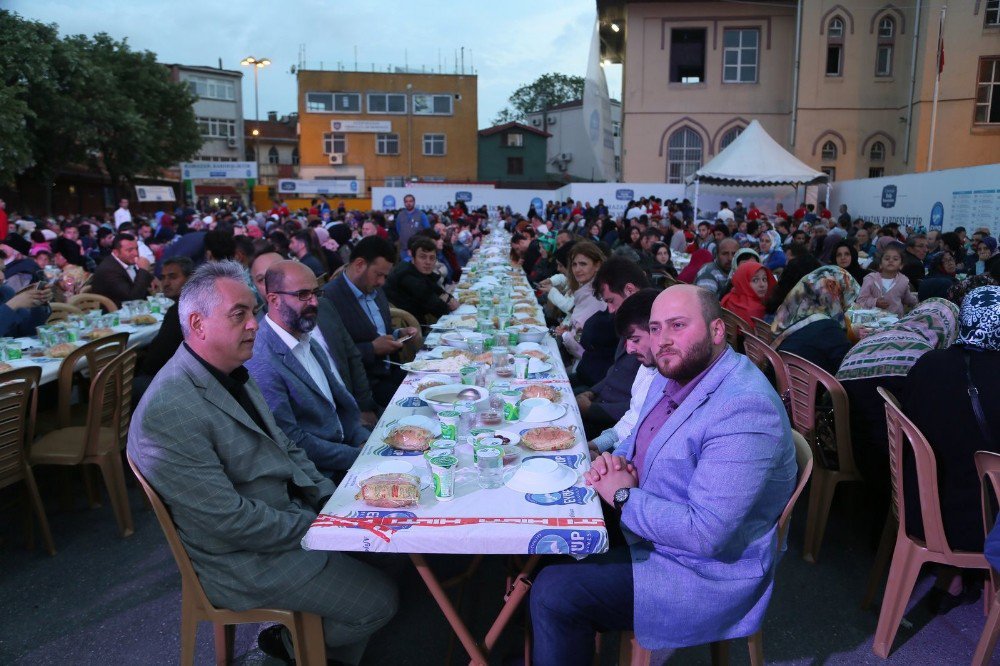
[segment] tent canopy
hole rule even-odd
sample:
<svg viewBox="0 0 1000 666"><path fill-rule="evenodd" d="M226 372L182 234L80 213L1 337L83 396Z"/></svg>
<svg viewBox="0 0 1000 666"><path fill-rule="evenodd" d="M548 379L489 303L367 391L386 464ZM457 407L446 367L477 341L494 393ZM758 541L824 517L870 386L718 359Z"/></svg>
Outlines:
<svg viewBox="0 0 1000 666"><path fill-rule="evenodd" d="M826 183L828 179L827 175L809 167L779 145L763 128L757 120L753 120L747 128L724 150L686 179L687 183L697 182L709 184L738 186L811 185Z"/></svg>

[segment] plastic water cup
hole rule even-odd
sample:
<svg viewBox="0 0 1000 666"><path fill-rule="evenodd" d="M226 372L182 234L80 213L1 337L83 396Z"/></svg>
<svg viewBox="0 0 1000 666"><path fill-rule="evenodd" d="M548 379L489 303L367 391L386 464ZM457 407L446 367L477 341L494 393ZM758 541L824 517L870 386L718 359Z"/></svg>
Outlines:
<svg viewBox="0 0 1000 666"><path fill-rule="evenodd" d="M440 501L449 501L454 499L455 473L458 462L457 456L449 455L442 455L431 458L428 462L430 467L433 480L435 498Z"/></svg>
<svg viewBox="0 0 1000 666"><path fill-rule="evenodd" d="M451 410L439 412L438 416L441 428L441 438L454 441L457 440L457 435L458 427L461 416L459 412Z"/></svg>
<svg viewBox="0 0 1000 666"><path fill-rule="evenodd" d="M518 355L514 357L514 375L516 379L527 379L528 375L529 357L525 355Z"/></svg>
<svg viewBox="0 0 1000 666"><path fill-rule="evenodd" d="M4 340L4 360L6 361L22 359L22 350L20 341L13 338L8 338Z"/></svg>
<svg viewBox="0 0 1000 666"><path fill-rule="evenodd" d="M519 403L521 396L520 391L506 391L501 394L503 401L503 415L505 421L517 421L519 418Z"/></svg>
<svg viewBox="0 0 1000 666"><path fill-rule="evenodd" d="M465 366L460 369L461 381L462 385L476 385L477 378L479 371L478 367L470 365L471 366Z"/></svg>
<svg viewBox="0 0 1000 666"><path fill-rule="evenodd" d="M501 447L493 446L485 446L476 450L477 458L476 465L478 473L478 483L481 489L492 489L501 487L503 483L503 466L504 452Z"/></svg>

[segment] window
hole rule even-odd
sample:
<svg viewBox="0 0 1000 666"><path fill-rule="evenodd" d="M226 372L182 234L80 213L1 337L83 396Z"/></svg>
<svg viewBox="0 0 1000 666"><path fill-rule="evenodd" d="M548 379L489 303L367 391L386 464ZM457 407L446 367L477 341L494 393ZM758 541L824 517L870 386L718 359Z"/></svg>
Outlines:
<svg viewBox="0 0 1000 666"><path fill-rule="evenodd" d="M406 114L406 94L374 93L369 93L367 97L367 105L368 113L387 114Z"/></svg>
<svg viewBox="0 0 1000 666"><path fill-rule="evenodd" d="M268 152L268 164L279 164L280 160L278 150L272 146Z"/></svg>
<svg viewBox="0 0 1000 666"><path fill-rule="evenodd" d="M452 103L453 99L451 95L414 94L412 97L413 111L413 115L452 115L453 111Z"/></svg>
<svg viewBox="0 0 1000 666"><path fill-rule="evenodd" d="M327 133L323 135L324 139L324 154L343 154L347 152L347 141L346 134L342 133Z"/></svg>
<svg viewBox="0 0 1000 666"><path fill-rule="evenodd" d="M829 22L827 26L827 48L825 72L826 76L837 77L842 76L844 36L844 21L839 17L834 17Z"/></svg>
<svg viewBox="0 0 1000 666"><path fill-rule="evenodd" d="M523 167L523 157L507 157L507 175L523 175L524 168Z"/></svg>
<svg viewBox="0 0 1000 666"><path fill-rule="evenodd" d="M876 56L876 76L891 76L892 72L895 26L894 20L890 17L885 17L880 20L878 28L878 42Z"/></svg>
<svg viewBox="0 0 1000 666"><path fill-rule="evenodd" d="M728 83L757 83L759 33L758 29L724 29L724 51L723 82Z"/></svg>
<svg viewBox="0 0 1000 666"><path fill-rule="evenodd" d="M883 161L885 157L885 144L880 141L876 141L871 146L869 152L869 157L871 161Z"/></svg>
<svg viewBox="0 0 1000 666"><path fill-rule="evenodd" d="M405 187L405 177L386 177L384 180L384 187Z"/></svg>
<svg viewBox="0 0 1000 666"><path fill-rule="evenodd" d="M701 83L705 81L705 59L706 31L703 27L694 29L671 29L669 80L672 83Z"/></svg>
<svg viewBox="0 0 1000 666"><path fill-rule="evenodd" d="M1000 0L987 0L985 11L985 18L984 27L1000 27Z"/></svg>
<svg viewBox="0 0 1000 666"><path fill-rule="evenodd" d="M523 147L524 143L524 137L523 133L519 132L509 132L506 134L506 138L505 145L508 147Z"/></svg>
<svg viewBox="0 0 1000 666"><path fill-rule="evenodd" d="M719 150L720 152L726 148L742 133L745 128L740 126L729 129L725 132L721 138L719 146Z"/></svg>
<svg viewBox="0 0 1000 666"><path fill-rule="evenodd" d="M205 118L197 118L200 134L205 137L226 138L234 138L236 135L236 121L231 119Z"/></svg>
<svg viewBox="0 0 1000 666"><path fill-rule="evenodd" d="M291 158L292 156L292 165L297 166L300 164L300 156L298 147L297 146L293 148Z"/></svg>
<svg viewBox="0 0 1000 666"><path fill-rule="evenodd" d="M683 183L685 178L695 172L702 164L703 143L699 134L689 128L681 128L671 135L668 142L668 183Z"/></svg>
<svg viewBox="0 0 1000 666"><path fill-rule="evenodd" d="M186 79L191 92L201 98L217 99L224 100L235 100L235 86L233 82L220 80L202 76L191 76Z"/></svg>
<svg viewBox="0 0 1000 666"><path fill-rule="evenodd" d="M614 169L616 174L620 174L621 170L621 157L618 155L614 155Z"/></svg>
<svg viewBox="0 0 1000 666"><path fill-rule="evenodd" d="M878 178L884 176L884 167L870 167L868 171L868 178Z"/></svg>
<svg viewBox="0 0 1000 666"><path fill-rule="evenodd" d="M357 93L338 93L308 92L306 100L307 111L312 112L339 113L361 113L361 95Z"/></svg>
<svg viewBox="0 0 1000 666"><path fill-rule="evenodd" d="M612 121L613 137L621 137L621 121Z"/></svg>
<svg viewBox="0 0 1000 666"><path fill-rule="evenodd" d="M838 151L835 143L831 141L828 141L823 144L821 151L821 159L824 161L836 161L838 155Z"/></svg>
<svg viewBox="0 0 1000 666"><path fill-rule="evenodd" d="M376 155L399 155L399 135L394 133L379 133L376 137Z"/></svg>
<svg viewBox="0 0 1000 666"><path fill-rule="evenodd" d="M834 167L824 166L819 170L823 173L827 175L830 182L835 181L836 177L836 170Z"/></svg>
<svg viewBox="0 0 1000 666"><path fill-rule="evenodd" d="M246 149L245 159L249 162L252 162L256 160L256 156L254 148L248 146Z"/></svg>
<svg viewBox="0 0 1000 666"><path fill-rule="evenodd" d="M981 58L979 66L978 81L976 97L975 120L976 124L991 124L1000 123L1000 57Z"/></svg>
<svg viewBox="0 0 1000 666"><path fill-rule="evenodd" d="M446 154L446 139L444 134L423 134L423 154L429 156L442 156Z"/></svg>

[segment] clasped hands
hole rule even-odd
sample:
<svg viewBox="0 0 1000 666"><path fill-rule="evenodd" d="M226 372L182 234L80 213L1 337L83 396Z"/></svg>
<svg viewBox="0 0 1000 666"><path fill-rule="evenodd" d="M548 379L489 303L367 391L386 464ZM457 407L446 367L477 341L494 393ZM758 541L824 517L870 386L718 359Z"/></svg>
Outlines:
<svg viewBox="0 0 1000 666"><path fill-rule="evenodd" d="M622 457L606 452L599 456L593 461L589 470L583 474L586 484L593 487L607 504L614 506L614 493L621 488L633 488L638 486L637 470L631 462Z"/></svg>

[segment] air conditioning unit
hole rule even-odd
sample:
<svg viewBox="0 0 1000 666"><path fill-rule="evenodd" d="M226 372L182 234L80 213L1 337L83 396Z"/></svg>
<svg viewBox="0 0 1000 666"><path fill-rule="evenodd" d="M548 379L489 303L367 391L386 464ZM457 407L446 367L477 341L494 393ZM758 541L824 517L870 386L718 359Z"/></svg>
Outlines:
<svg viewBox="0 0 1000 666"><path fill-rule="evenodd" d="M559 160L563 162L568 162L572 160L572 153L560 153L558 157Z"/></svg>
<svg viewBox="0 0 1000 666"><path fill-rule="evenodd" d="M229 138L228 137L227 142L228 147L234 148L237 147L237 139L235 138Z"/></svg>
<svg viewBox="0 0 1000 666"><path fill-rule="evenodd" d="M329 155L329 163L332 165L343 165L345 162L343 153L334 153Z"/></svg>
<svg viewBox="0 0 1000 666"><path fill-rule="evenodd" d="M557 117L549 117L547 123L548 121L548 125L555 125L557 121Z"/></svg>
<svg viewBox="0 0 1000 666"><path fill-rule="evenodd" d="M534 118L532 121L532 125L536 126L536 127L541 125L541 120L538 118Z"/></svg>

